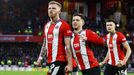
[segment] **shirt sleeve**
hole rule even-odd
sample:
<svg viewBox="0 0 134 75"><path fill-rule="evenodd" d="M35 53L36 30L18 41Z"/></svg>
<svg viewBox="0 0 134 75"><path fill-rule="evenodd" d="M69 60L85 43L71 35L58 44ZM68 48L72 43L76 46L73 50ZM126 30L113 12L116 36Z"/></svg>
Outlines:
<svg viewBox="0 0 134 75"><path fill-rule="evenodd" d="M90 30L88 30L86 31L87 39L88 41L96 44L102 44L103 46L104 42L103 38L99 36L94 32Z"/></svg>
<svg viewBox="0 0 134 75"><path fill-rule="evenodd" d="M72 32L71 27L69 24L65 23L64 23L63 27L63 31L64 37L71 36L72 36Z"/></svg>
<svg viewBox="0 0 134 75"><path fill-rule="evenodd" d="M119 33L119 42L122 42L120 43L126 42L126 37L121 33Z"/></svg>

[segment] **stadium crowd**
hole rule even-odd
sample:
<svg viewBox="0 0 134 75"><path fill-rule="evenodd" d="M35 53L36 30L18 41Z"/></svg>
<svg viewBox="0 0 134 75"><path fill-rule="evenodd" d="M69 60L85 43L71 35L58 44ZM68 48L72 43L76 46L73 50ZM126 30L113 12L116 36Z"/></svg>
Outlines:
<svg viewBox="0 0 134 75"><path fill-rule="evenodd" d="M0 58L1 62L0 64L2 65L4 61L4 65L8 65L8 60L11 60L12 62L11 66L12 65L19 65L18 62L22 62L23 66L32 66L37 59L38 55L40 51L41 46L40 44L32 43L0 43ZM101 47L103 46L94 47L92 44L91 47L93 49L95 54L94 54L96 58L100 61L101 61L103 60L105 55L106 55L107 49L106 47ZM131 67L134 68L134 51L131 55L131 56L129 60L128 64L131 64ZM42 63L43 65L43 62L46 62L46 59L44 59ZM130 45L132 46L131 43Z"/></svg>

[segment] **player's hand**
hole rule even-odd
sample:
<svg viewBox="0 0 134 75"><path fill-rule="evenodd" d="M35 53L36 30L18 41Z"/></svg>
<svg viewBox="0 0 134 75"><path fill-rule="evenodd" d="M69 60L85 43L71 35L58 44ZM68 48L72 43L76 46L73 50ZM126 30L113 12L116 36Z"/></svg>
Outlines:
<svg viewBox="0 0 134 75"><path fill-rule="evenodd" d="M71 73L72 69L72 65L67 65L65 68L66 75L67 73L68 75L70 71Z"/></svg>
<svg viewBox="0 0 134 75"><path fill-rule="evenodd" d="M124 62L121 60L119 60L117 66L120 67L121 67L127 63L125 62Z"/></svg>
<svg viewBox="0 0 134 75"><path fill-rule="evenodd" d="M36 66L40 66L41 64L41 59L38 59L36 63Z"/></svg>
<svg viewBox="0 0 134 75"><path fill-rule="evenodd" d="M102 66L103 65L101 61L99 64L99 66Z"/></svg>
<svg viewBox="0 0 134 75"><path fill-rule="evenodd" d="M87 39L88 38L84 35L80 35L80 39L81 37L82 41L86 41Z"/></svg>
<svg viewBox="0 0 134 75"><path fill-rule="evenodd" d="M69 72L66 72L65 75L69 75Z"/></svg>
<svg viewBox="0 0 134 75"><path fill-rule="evenodd" d="M100 61L99 66L103 66L104 64L105 63L101 62Z"/></svg>

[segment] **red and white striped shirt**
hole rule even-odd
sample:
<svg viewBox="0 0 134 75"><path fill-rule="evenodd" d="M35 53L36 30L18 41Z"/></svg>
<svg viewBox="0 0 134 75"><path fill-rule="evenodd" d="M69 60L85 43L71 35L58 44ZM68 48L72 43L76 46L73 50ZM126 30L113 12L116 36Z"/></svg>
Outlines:
<svg viewBox="0 0 134 75"><path fill-rule="evenodd" d="M50 63L57 61L66 61L66 55L65 48L64 37L68 36L72 36L72 33L70 25L66 23L66 22L62 20L59 20L55 23L57 24L51 24L51 22L49 22L45 25L44 30L44 37L46 40L47 57L47 62Z"/></svg>
<svg viewBox="0 0 134 75"><path fill-rule="evenodd" d="M123 48L121 46L123 42L126 42L126 39L124 35L120 32L116 32L116 33L112 35L108 34L106 36L108 49L109 51L109 57L108 64L116 66L114 65L116 65L120 62L117 61L122 60L123 60L125 56Z"/></svg>
<svg viewBox="0 0 134 75"><path fill-rule="evenodd" d="M74 68L78 67L77 66L77 63L75 59L76 58L72 58L73 69Z"/></svg>
<svg viewBox="0 0 134 75"><path fill-rule="evenodd" d="M96 33L90 30L84 30L82 31L78 34L73 34L73 36L71 40L72 50L73 48L73 54L76 59L76 60L78 64L79 69L82 70L89 69L95 67L99 65L97 60L94 56L93 51L90 49L89 44L93 43L100 44L104 44L103 39L99 37ZM88 40L84 41L79 37L82 35L83 35L87 37L87 39Z"/></svg>

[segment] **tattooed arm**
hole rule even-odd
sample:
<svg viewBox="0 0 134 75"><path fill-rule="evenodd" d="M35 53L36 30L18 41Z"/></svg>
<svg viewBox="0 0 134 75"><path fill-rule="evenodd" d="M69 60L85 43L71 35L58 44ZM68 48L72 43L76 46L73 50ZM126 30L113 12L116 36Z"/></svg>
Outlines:
<svg viewBox="0 0 134 75"><path fill-rule="evenodd" d="M46 54L46 49L45 44L46 46L46 42L45 37L43 43L41 50L37 61L37 65L40 65L41 61Z"/></svg>
<svg viewBox="0 0 134 75"><path fill-rule="evenodd" d="M66 58L67 56L67 61L68 63L66 67L65 66L65 71L68 72L72 71L72 57L71 44L71 38L69 37L65 37L64 41L65 39L66 51L66 56L67 54Z"/></svg>

